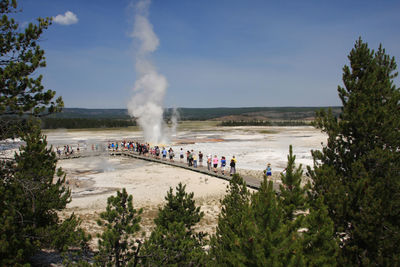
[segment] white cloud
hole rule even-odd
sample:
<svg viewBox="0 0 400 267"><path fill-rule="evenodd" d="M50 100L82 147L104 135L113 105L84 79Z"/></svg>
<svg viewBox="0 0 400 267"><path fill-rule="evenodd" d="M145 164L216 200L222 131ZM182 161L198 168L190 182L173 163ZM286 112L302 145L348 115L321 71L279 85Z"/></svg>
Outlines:
<svg viewBox="0 0 400 267"><path fill-rule="evenodd" d="M70 11L66 11L64 15L60 14L54 17L53 16L53 21L56 23L63 25L69 25L74 24L78 22L78 18L77 17L74 13Z"/></svg>

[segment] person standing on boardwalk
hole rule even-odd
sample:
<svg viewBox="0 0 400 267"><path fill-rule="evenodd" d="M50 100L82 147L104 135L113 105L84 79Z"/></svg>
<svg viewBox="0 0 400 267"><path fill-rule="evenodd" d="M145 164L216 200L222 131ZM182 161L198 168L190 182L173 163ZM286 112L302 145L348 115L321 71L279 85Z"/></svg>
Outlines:
<svg viewBox="0 0 400 267"><path fill-rule="evenodd" d="M213 159L213 162L214 172L217 173L218 161L217 155L215 155Z"/></svg>
<svg viewBox="0 0 400 267"><path fill-rule="evenodd" d="M180 161L182 162L184 158L184 154L183 149L182 147L180 150Z"/></svg>
<svg viewBox="0 0 400 267"><path fill-rule="evenodd" d="M190 166L193 166L194 156L194 152L192 149L189 156Z"/></svg>
<svg viewBox="0 0 400 267"><path fill-rule="evenodd" d="M225 172L226 160L225 156L222 156L221 161L221 169L222 175L225 175Z"/></svg>
<svg viewBox="0 0 400 267"><path fill-rule="evenodd" d="M188 166L190 166L190 159L189 161L190 156L190 152L189 149L186 153Z"/></svg>
<svg viewBox="0 0 400 267"><path fill-rule="evenodd" d="M172 148L170 148L169 151L169 157L170 161L175 161L173 159L175 155L174 156L174 152Z"/></svg>
<svg viewBox="0 0 400 267"><path fill-rule="evenodd" d="M211 160L211 155L210 153L207 157L207 167L208 171L211 171L211 164L212 158Z"/></svg>
<svg viewBox="0 0 400 267"><path fill-rule="evenodd" d="M230 162L230 176L231 176L236 173L236 161L235 156L233 156Z"/></svg>
<svg viewBox="0 0 400 267"><path fill-rule="evenodd" d="M193 153L193 159L192 157L193 161L193 167L196 168L197 168L197 157L195 153Z"/></svg>
<svg viewBox="0 0 400 267"><path fill-rule="evenodd" d="M272 171L270 162L269 164L268 162L267 166L266 170L265 170L267 178L271 176L272 176Z"/></svg>
<svg viewBox="0 0 400 267"><path fill-rule="evenodd" d="M199 151L199 164L201 168L203 165L203 155L201 151Z"/></svg>

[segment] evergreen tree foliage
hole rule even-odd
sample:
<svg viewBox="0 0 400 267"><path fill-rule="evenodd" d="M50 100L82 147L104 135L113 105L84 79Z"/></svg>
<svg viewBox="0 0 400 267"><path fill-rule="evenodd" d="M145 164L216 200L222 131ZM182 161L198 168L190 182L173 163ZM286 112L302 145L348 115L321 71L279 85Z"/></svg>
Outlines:
<svg viewBox="0 0 400 267"><path fill-rule="evenodd" d="M63 102L61 96L54 100L55 95L55 91L49 90L45 90L42 84L42 75L34 74L39 69L46 66L44 52L38 44L43 33L51 23L51 18L37 18L37 24L30 23L27 27L21 27L17 21L12 16L21 11L17 6L17 0L0 0L0 109L0 140L18 136L21 130L26 132L26 120L20 118L21 115L38 116L60 111L63 106Z"/></svg>
<svg viewBox="0 0 400 267"><path fill-rule="evenodd" d="M298 238L297 228L293 225L299 225L285 219L285 212L279 199L274 191L272 181L268 181L265 176L260 188L257 192L250 194L243 179L238 175L234 175L228 187L227 194L221 203L222 207L221 213L219 217L216 235L212 237L211 241L210 258L210 265L221 266L301 266L304 264L301 252L300 242L295 242Z"/></svg>
<svg viewBox="0 0 400 267"><path fill-rule="evenodd" d="M295 162L296 157L293 153L293 149L291 144L289 147L289 152L287 165L285 173L281 173L281 179L282 183L280 186L280 197L284 211L285 216L287 221L292 221L295 217L294 212L298 210L304 210L306 201L306 190L301 186L301 182L303 174L302 165L300 164L296 169Z"/></svg>
<svg viewBox="0 0 400 267"><path fill-rule="evenodd" d="M6 265L27 262L29 257L37 250L44 247L51 248L64 249L66 245L76 244L78 237L83 233L74 231L64 232L58 230L63 229L75 230L79 224L74 215L62 222L58 218L57 212L63 209L70 200L70 190L64 185L65 177L61 169L56 170L56 156L47 145L46 139L37 127L32 133L25 134L23 138L27 145L20 147L20 153L15 155L15 162L6 162L9 169L2 171L1 196L0 214L2 215L0 221L1 236L0 243L0 252L2 263Z"/></svg>
<svg viewBox="0 0 400 267"><path fill-rule="evenodd" d="M256 228L256 241L260 247L260 252L257 256L257 266L301 266L301 259L297 258L300 253L300 249L296 249L298 244L294 242L297 234L296 230L292 225L292 221L285 219L285 211L273 188L273 181L268 181L265 175L264 179L259 190L253 194L252 199L252 205L251 205Z"/></svg>
<svg viewBox="0 0 400 267"><path fill-rule="evenodd" d="M323 202L323 197L321 196L311 202L309 213L304 219L303 227L300 235L299 242L302 252L305 266L337 266L337 259L339 248L338 242L335 237L333 221L329 217L326 205Z"/></svg>
<svg viewBox="0 0 400 267"><path fill-rule="evenodd" d="M200 208L195 206L194 196L193 192L188 194L185 190L186 186L179 183L175 195L171 187L165 198L167 202L159 211L158 215L154 221L156 225L149 238L143 245L143 249L141 250L142 264L145 266L193 266L204 265L205 259L205 253L202 247L205 245L203 232L196 233L193 228L201 219L204 215Z"/></svg>
<svg viewBox="0 0 400 267"><path fill-rule="evenodd" d="M38 128L32 133L27 134L23 137L26 144L20 148L20 154L15 154L16 166L14 178L15 182L19 184L19 188L22 193L15 196L21 198L16 200L20 206L19 210L31 222L33 227L39 227L48 225L57 221L57 212L63 209L70 200L70 190L64 185L65 181L65 176L61 169L56 170L57 157L51 148L47 148L46 136L42 135ZM58 177L54 184L53 181L55 176Z"/></svg>
<svg viewBox="0 0 400 267"><path fill-rule="evenodd" d="M335 238L333 224L327 213L327 209L322 200L322 197L316 198L309 190L311 185L302 186L301 183L303 172L301 163L297 168L295 161L296 157L293 153L293 149L290 144L287 165L285 171L281 175L282 186L280 185L279 203L281 204L283 213L283 219L281 223L287 236L279 245L278 251L284 252L279 262L283 262L285 266L335 266L337 261L338 243Z"/></svg>
<svg viewBox="0 0 400 267"><path fill-rule="evenodd" d="M326 213L326 209L321 201L315 201L311 198L309 199L306 193L307 189L301 186L302 172L301 165L296 167L292 146L290 145L289 150L286 172L281 174L282 183L279 194L274 191L272 181L268 181L265 176L259 190L253 194L251 206L255 222L256 236L256 241L259 245L259 253L254 256L259 261L254 265L261 266L316 266L335 265L338 248L338 244L334 238L332 222ZM311 204L312 208L308 209Z"/></svg>
<svg viewBox="0 0 400 267"><path fill-rule="evenodd" d="M281 191L278 195L274 189L273 183L265 176L258 191L250 194L243 179L237 175L232 178L228 187L227 194L221 202L222 208L219 218L216 233L212 238L208 265L214 266L336 266L338 244L334 234L333 223L327 213L327 209L322 200L318 198L314 199L312 194L307 195L306 188L301 187L302 168L295 165L295 157L290 145L286 173L281 175L282 182Z"/></svg>
<svg viewBox="0 0 400 267"><path fill-rule="evenodd" d="M97 263L102 266L124 266L131 261L134 262L134 256L137 249L132 235L140 230L140 224L142 210L137 210L133 208L132 199L132 195L128 195L124 187L121 192L117 191L117 196L110 196L107 201L107 206L106 211L101 213L98 221L98 225L106 227L101 235L99 235L99 252L95 259Z"/></svg>
<svg viewBox="0 0 400 267"><path fill-rule="evenodd" d="M10 15L14 14L18 12L16 0L1 0L0 5L0 12L1 16L0 23L0 88L0 115L7 114L23 114L27 112L31 114L38 115L44 111L49 104L49 111L53 112L62 107L63 103L61 98L57 98L56 101L51 101L56 93L51 90L44 91L42 84L42 75L32 77L35 71L39 68L46 66L44 52L38 44L43 31L48 28L51 22L51 18L38 18L38 25L31 23L26 27L21 27Z"/></svg>
<svg viewBox="0 0 400 267"><path fill-rule="evenodd" d="M166 228L168 224L174 221L179 222L183 222L185 227L189 230L192 230L192 227L198 223L204 215L204 213L200 211L200 207L195 207L194 192L188 193L186 191L186 185L179 183L176 189L175 195L172 188L170 188L165 198L166 202L165 206L159 209L158 215L155 219L155 224L162 227Z"/></svg>
<svg viewBox="0 0 400 267"><path fill-rule="evenodd" d="M142 255L143 259L142 264L145 266L203 266L205 262L205 253L202 246L203 246L204 242L201 236L188 232L188 231L183 222L173 221L167 227L157 226L156 227L151 234L150 238L144 243L144 247Z"/></svg>
<svg viewBox="0 0 400 267"><path fill-rule="evenodd" d="M20 225L23 221L14 204L14 195L15 188L12 183L13 175L13 166L8 162L1 162L0 169L2 180L0 184L0 258L0 266L8 266L25 262L25 258L32 253L33 247L27 239L26 244L20 229L23 229Z"/></svg>
<svg viewBox="0 0 400 267"><path fill-rule="evenodd" d="M300 266L306 265L305 264L306 259L302 253L301 238L299 235L299 231L303 226L304 213L306 208L306 190L301 184L303 172L301 163L297 168L295 162L296 157L293 153L292 145L289 145L289 151L287 165L284 172L281 173L281 182L278 200L280 204L282 212L282 220L280 224L282 225L282 230L285 237L278 246L281 255L278 261L285 264L283 265Z"/></svg>
<svg viewBox="0 0 400 267"><path fill-rule="evenodd" d="M316 126L328 135L328 142L322 151L314 151L314 170L309 169L315 194L322 196L328 208L328 212L334 223L335 233L342 238L340 257L342 265L400 265L400 248L397 244L400 239L400 165L400 90L393 84L393 79L397 76L395 59L386 54L385 50L380 45L377 51L372 50L359 38L349 55L350 65L343 68L343 79L344 87L338 87L339 96L343 104L342 113L338 118L322 111L317 114Z"/></svg>
<svg viewBox="0 0 400 267"><path fill-rule="evenodd" d="M227 193L221 202L222 208L218 220L218 224L216 230L216 234L212 236L209 257L209 265L222 266L249 266L254 265L255 261L252 257L257 252L255 231L254 226L254 220L252 220L252 216L250 203L251 195L246 186L245 182L240 175L234 174L227 188Z"/></svg>
<svg viewBox="0 0 400 267"><path fill-rule="evenodd" d="M47 146L46 139L32 121L32 116L40 116L44 114L59 111L63 104L61 97L54 100L55 92L51 90L45 90L41 83L43 77L34 72L45 65L44 51L39 47L38 42L43 32L50 24L50 19L38 18L37 26L31 23L26 27L22 27L11 17L19 11L16 0L0 0L0 140L12 137L20 136L26 143L14 159L2 158L0 164L0 265L5 266L25 264L33 253L42 248L64 249L69 245L76 245L79 238L82 238L83 230L76 230L80 223L74 215L61 222L56 213L64 208L70 199L70 191L64 186L65 178L61 170L56 171L56 156Z"/></svg>

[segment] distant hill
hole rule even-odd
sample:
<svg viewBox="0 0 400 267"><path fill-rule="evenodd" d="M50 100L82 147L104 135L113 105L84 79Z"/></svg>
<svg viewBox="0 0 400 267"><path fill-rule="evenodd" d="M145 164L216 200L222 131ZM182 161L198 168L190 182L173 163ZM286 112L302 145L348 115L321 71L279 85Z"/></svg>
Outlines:
<svg viewBox="0 0 400 267"><path fill-rule="evenodd" d="M311 120L314 118L316 110L324 109L328 109L328 107L244 107L242 108L177 108L181 120L217 120L221 121L228 120L255 120L253 119L261 120ZM80 118L103 119L130 119L127 109L96 109L74 108L64 108L62 112L50 115L53 118ZM168 120L171 116L174 109L166 108L163 116ZM331 107L334 115L338 115L341 111L341 107Z"/></svg>
<svg viewBox="0 0 400 267"><path fill-rule="evenodd" d="M329 107L245 107L243 108L179 108L180 120L216 120L220 121L231 120L283 120L313 120L317 111L321 109L328 109ZM337 116L341 111L341 107L330 107L331 108L334 115ZM172 109L166 109L165 115L168 119L171 115Z"/></svg>
<svg viewBox="0 0 400 267"><path fill-rule="evenodd" d="M76 108L65 108L59 113L53 114L48 117L55 118L80 118L101 119L130 119L127 109L96 109Z"/></svg>

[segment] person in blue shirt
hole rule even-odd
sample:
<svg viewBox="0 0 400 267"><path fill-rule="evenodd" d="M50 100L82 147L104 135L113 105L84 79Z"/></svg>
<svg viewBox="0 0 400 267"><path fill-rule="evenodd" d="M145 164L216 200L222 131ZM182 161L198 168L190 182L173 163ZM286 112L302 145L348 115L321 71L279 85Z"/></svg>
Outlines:
<svg viewBox="0 0 400 267"><path fill-rule="evenodd" d="M225 156L222 156L221 161L221 169L222 175L226 174L223 172L225 172L226 160Z"/></svg>
<svg viewBox="0 0 400 267"><path fill-rule="evenodd" d="M272 176L272 171L270 163L267 164L266 174L267 178L269 176Z"/></svg>
<svg viewBox="0 0 400 267"><path fill-rule="evenodd" d="M163 159L166 159L167 153L167 149L166 151L165 147L163 147L162 154L163 155Z"/></svg>

